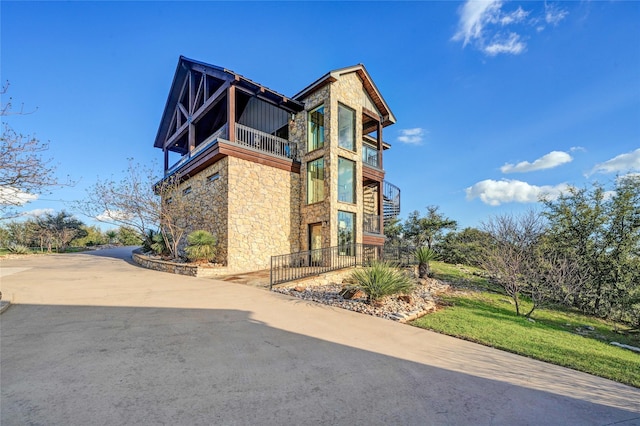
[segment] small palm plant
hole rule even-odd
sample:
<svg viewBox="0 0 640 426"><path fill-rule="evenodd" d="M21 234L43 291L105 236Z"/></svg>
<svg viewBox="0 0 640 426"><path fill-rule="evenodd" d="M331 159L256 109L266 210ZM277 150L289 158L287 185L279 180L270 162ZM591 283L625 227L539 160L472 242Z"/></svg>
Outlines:
<svg viewBox="0 0 640 426"><path fill-rule="evenodd" d="M418 274L419 278L425 278L429 276L430 272L430 267L429 263L436 258L437 255L435 251L427 247L419 247L414 253L415 257L418 262Z"/></svg>
<svg viewBox="0 0 640 426"><path fill-rule="evenodd" d="M185 251L189 260L193 262L204 262L213 260L216 254L216 246L217 242L216 237L209 232L202 230L198 230L189 234L187 238L188 244Z"/></svg>
<svg viewBox="0 0 640 426"><path fill-rule="evenodd" d="M351 278L354 282L354 286L364 292L367 296L370 303L375 303L380 301L384 297L389 295L407 293L413 290L414 284L410 277L397 268L393 267L390 263L374 260L367 266L361 269L356 270L352 273Z"/></svg>

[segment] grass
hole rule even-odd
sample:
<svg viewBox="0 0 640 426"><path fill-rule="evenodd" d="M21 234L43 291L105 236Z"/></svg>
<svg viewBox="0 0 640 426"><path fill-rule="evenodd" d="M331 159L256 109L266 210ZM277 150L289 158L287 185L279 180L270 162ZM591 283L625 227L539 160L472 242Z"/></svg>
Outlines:
<svg viewBox="0 0 640 426"><path fill-rule="evenodd" d="M414 321L413 325L472 341L507 351L607 378L640 388L640 354L610 345L612 341L640 347L640 335L620 335L616 330L626 328L618 324L591 317L566 309L542 309L534 311L532 323L522 316L516 316L514 307L508 297L498 293L496 288L479 275L479 271L469 267L459 267L434 261L432 267L437 277L470 289L462 293L454 292L441 296L445 308Z"/></svg>

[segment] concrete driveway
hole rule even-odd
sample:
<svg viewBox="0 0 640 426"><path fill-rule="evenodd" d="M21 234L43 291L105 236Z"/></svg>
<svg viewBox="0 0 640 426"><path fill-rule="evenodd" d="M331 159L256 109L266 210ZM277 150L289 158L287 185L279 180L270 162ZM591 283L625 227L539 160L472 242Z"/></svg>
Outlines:
<svg viewBox="0 0 640 426"><path fill-rule="evenodd" d="M174 425L247 424L282 425L312 424L519 425L640 425L640 390L603 379L389 321L295 299L253 287L201 278L184 277L142 269L129 262L130 250L115 249L83 254L40 256L0 261L0 291L14 303L1 316L0 422L3 426L28 424L75 425L170 424Z"/></svg>

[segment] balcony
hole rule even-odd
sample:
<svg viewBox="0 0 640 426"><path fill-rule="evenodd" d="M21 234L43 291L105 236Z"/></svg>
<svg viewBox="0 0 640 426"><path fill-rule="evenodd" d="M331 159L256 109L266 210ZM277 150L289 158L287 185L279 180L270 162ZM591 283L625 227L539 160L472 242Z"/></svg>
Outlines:
<svg viewBox="0 0 640 426"><path fill-rule="evenodd" d="M365 213L363 216L363 232L371 234L381 234L380 217L379 215L369 214Z"/></svg>
<svg viewBox="0 0 640 426"><path fill-rule="evenodd" d="M379 163L379 151L376 149L366 144L363 144L362 159L363 163L372 167L380 168Z"/></svg>
<svg viewBox="0 0 640 426"><path fill-rule="evenodd" d="M165 176L169 176L185 165L199 156L210 147L220 142L233 145L237 145L250 150L267 154L271 156L294 161L299 161L299 157L297 144L288 140L235 122L235 141L228 141L228 125L225 123L222 127L217 130L191 151L185 154L174 164L165 171Z"/></svg>

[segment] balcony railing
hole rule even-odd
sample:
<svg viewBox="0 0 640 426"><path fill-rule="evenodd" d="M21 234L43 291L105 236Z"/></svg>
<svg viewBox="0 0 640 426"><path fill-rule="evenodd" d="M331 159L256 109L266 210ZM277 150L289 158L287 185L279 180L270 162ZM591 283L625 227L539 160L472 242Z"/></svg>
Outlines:
<svg viewBox="0 0 640 426"><path fill-rule="evenodd" d="M363 216L363 231L366 233L377 234L381 234L380 223L380 215L366 214L366 212Z"/></svg>
<svg viewBox="0 0 640 426"><path fill-rule="evenodd" d="M165 171L165 176L168 176L193 158L197 156L204 150L208 147L216 143L219 138L227 138L227 124L225 124L191 151L185 154L173 165L169 169Z"/></svg>
<svg viewBox="0 0 640 426"><path fill-rule="evenodd" d="M274 155L294 160L298 160L298 155L297 144L276 136L236 123L236 144L240 145L268 153Z"/></svg>
<svg viewBox="0 0 640 426"><path fill-rule="evenodd" d="M363 157L362 159L364 163L375 168L379 168L379 155L378 150L363 143L363 149L362 153Z"/></svg>

